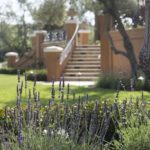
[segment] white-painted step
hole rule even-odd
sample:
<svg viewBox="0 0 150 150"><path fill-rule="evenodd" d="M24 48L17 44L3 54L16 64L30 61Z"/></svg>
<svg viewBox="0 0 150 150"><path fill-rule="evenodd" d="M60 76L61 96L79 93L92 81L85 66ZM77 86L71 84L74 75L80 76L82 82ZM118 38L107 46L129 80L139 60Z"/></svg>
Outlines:
<svg viewBox="0 0 150 150"><path fill-rule="evenodd" d="M76 46L78 47L74 50L73 51L72 55L69 60L63 74L65 79L65 80L72 81L79 81L77 80L86 81L92 81L97 80L101 73L100 62L100 48L99 46L95 46L91 45L93 46Z"/></svg>

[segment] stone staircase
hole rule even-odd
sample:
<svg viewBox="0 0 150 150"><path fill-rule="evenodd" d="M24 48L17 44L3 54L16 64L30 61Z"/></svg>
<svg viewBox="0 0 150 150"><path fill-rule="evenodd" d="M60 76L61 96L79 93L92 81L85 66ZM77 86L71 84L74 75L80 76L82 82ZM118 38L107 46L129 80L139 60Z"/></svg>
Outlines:
<svg viewBox="0 0 150 150"><path fill-rule="evenodd" d="M64 71L64 77L66 81L93 81L97 79L97 78L100 74L100 46L90 45L86 45L88 46L77 46L75 50L73 52L71 58L70 58L66 67Z"/></svg>

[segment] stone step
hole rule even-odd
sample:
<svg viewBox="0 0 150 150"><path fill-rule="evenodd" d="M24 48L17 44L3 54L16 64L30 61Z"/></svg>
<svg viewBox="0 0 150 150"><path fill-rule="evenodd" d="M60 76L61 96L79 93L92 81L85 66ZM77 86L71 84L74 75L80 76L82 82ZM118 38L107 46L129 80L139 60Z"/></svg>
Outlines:
<svg viewBox="0 0 150 150"><path fill-rule="evenodd" d="M83 57L79 58L70 58L69 61L97 61L101 59L97 58L92 58L86 57Z"/></svg>
<svg viewBox="0 0 150 150"><path fill-rule="evenodd" d="M62 75L67 76L75 77L78 76L78 77L81 76L82 78L82 76L86 77L91 76L89 77L93 76L92 77L98 76L101 74L98 72L67 72Z"/></svg>
<svg viewBox="0 0 150 150"><path fill-rule="evenodd" d="M79 65L85 64L90 65L90 64L94 65L95 64L100 65L100 61L99 60L97 61L69 61L68 64L71 65L75 64L75 65L79 64L77 65L81 64Z"/></svg>
<svg viewBox="0 0 150 150"><path fill-rule="evenodd" d="M96 69L100 69L100 65L86 65L88 64L81 65L75 64L73 65L67 65L67 70L68 68L77 69L92 69L90 68Z"/></svg>
<svg viewBox="0 0 150 150"><path fill-rule="evenodd" d="M98 53L99 52L100 54L100 50L98 49L75 49L74 52L85 52L83 53L87 52L94 53Z"/></svg>
<svg viewBox="0 0 150 150"><path fill-rule="evenodd" d="M89 53L84 54L80 53L82 54L72 54L72 58L75 58L86 57L99 58L100 58L100 54L92 54L94 53L88 54Z"/></svg>
<svg viewBox="0 0 150 150"><path fill-rule="evenodd" d="M97 77L74 77L64 76L65 81L95 81L99 78Z"/></svg>
<svg viewBox="0 0 150 150"><path fill-rule="evenodd" d="M100 51L90 51L84 50L86 51L73 51L72 55L76 54L81 55L86 55L89 54L87 55L91 54L95 54L99 55L100 53Z"/></svg>
<svg viewBox="0 0 150 150"><path fill-rule="evenodd" d="M80 48L88 48L86 47L91 48L100 48L102 46L98 45L79 45L75 47Z"/></svg>
<svg viewBox="0 0 150 150"><path fill-rule="evenodd" d="M73 52L71 57L68 62L66 69L64 71L64 76L65 80L72 81L90 81L97 80L100 74L101 74L100 63L100 46L90 45L86 45L82 46L77 46L75 50Z"/></svg>
<svg viewBox="0 0 150 150"><path fill-rule="evenodd" d="M96 45L90 44L92 45L77 45L77 47L100 47L100 45Z"/></svg>
<svg viewBox="0 0 150 150"><path fill-rule="evenodd" d="M94 69L92 68L88 69L90 68L85 69L83 68L79 69L75 69L69 68L64 71L66 72L96 72L100 73L101 71L102 70L96 68Z"/></svg>

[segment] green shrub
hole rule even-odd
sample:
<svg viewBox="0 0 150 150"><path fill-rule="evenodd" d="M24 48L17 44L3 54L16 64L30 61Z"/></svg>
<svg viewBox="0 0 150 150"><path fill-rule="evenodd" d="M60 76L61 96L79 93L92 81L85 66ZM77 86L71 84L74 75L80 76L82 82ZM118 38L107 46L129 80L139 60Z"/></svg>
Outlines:
<svg viewBox="0 0 150 150"><path fill-rule="evenodd" d="M35 81L34 80L36 75L36 80L39 81L47 81L47 71L44 69L40 69L42 70L29 70L27 73L27 80Z"/></svg>
<svg viewBox="0 0 150 150"><path fill-rule="evenodd" d="M97 102L87 103L77 103L73 105L61 104L59 105L53 104L49 107L42 107L36 102L32 101L34 104L28 103L27 107L23 107L18 106L13 109L9 107L5 112L5 116L0 127L5 127L2 132L9 131L7 135L3 134L4 138L6 135L6 142L3 138L1 139L5 141L1 144L4 150L9 146L13 150L19 150L21 145L21 150L30 149L49 149L80 150L80 149L91 150L92 149L99 150L102 145L102 149L113 149L120 150L122 146L126 150L131 150L135 148L138 150L149 150L150 146L149 142L150 134L149 118L146 116L148 111L145 107L141 108L136 106L135 108L133 103L119 103L115 103L109 106L107 103L103 104L98 104ZM144 121L139 123L139 122L141 120L141 113L145 119L142 119ZM137 126L131 126L130 121ZM123 135L122 142L119 135ZM101 138L104 139L100 145ZM118 123L122 125L118 128ZM128 118L125 117L129 114ZM19 145L20 141L22 143ZM141 103L138 104L141 106ZM129 108L125 107L128 106Z"/></svg>
<svg viewBox="0 0 150 150"><path fill-rule="evenodd" d="M17 72L18 69L14 68L0 68L0 74L15 74L16 76ZM22 69L20 70L20 74L23 74L25 71L26 70Z"/></svg>
<svg viewBox="0 0 150 150"><path fill-rule="evenodd" d="M104 74L106 75L101 76L98 80L96 84L97 87L109 89L117 89L117 88L120 83L120 89L131 90L131 79L122 77L117 76L119 75L111 74L113 75L109 74ZM141 80L137 79L133 84L134 91L135 90L150 90L150 81L148 80Z"/></svg>
<svg viewBox="0 0 150 150"><path fill-rule="evenodd" d="M125 147L126 150L133 150L131 149L135 150L133 149L140 150L150 150L150 124L148 125L142 125L139 127L132 128L128 128L124 131Z"/></svg>
<svg viewBox="0 0 150 150"><path fill-rule="evenodd" d="M11 150L28 150L26 149L35 150L82 150L80 149L86 150L90 150L94 149L95 150L99 150L99 146L95 145L91 143L91 144L86 143L78 144L74 142L74 141L69 138L64 136L65 135L59 134L53 134L49 136L47 136L46 132L40 131L40 130L37 132L34 131L30 128L27 129L27 130L23 132L23 143L20 147L16 138L15 137L14 139L15 135L11 135L11 139L10 143L6 146L5 144L2 144L2 148L3 150L7 150L8 145L9 145L10 148L11 146ZM45 129L44 131L46 131Z"/></svg>
<svg viewBox="0 0 150 150"><path fill-rule="evenodd" d="M149 91L150 91L150 80L146 79L144 84L144 88L142 89Z"/></svg>
<svg viewBox="0 0 150 150"><path fill-rule="evenodd" d="M116 75L112 74L113 75L108 74L106 75L104 75L99 78L96 84L97 87L105 88L110 89L116 89L119 82L119 79Z"/></svg>
<svg viewBox="0 0 150 150"><path fill-rule="evenodd" d="M149 143L146 142L149 140L150 132L150 128L149 124L150 120L150 112L148 108L148 105L144 99L140 102L137 98L136 102L124 100L123 102L116 101L112 103L106 100L102 102L98 102L98 100L89 101L86 96L86 101L79 96L75 103L71 105L63 100L67 95L68 99L72 99L73 93L70 93L70 88L64 89L64 80L61 81L63 84L59 84L59 91L56 90L52 81L51 92L51 97L49 101L47 106L43 107L42 104L42 100L39 93L36 88L36 82L33 86L33 90L29 90L29 94L24 100L22 99L24 87L22 83L18 77L17 89L16 91L17 93L16 106L13 108L7 107L6 106L4 110L0 110L0 115L3 115L0 118L0 149L7 150L7 149L18 150L34 149L39 150L44 149L70 150L81 150L79 149L89 150L93 149L95 150L112 149L121 150L119 149L131 150L135 148L138 150L137 145L140 150L145 150L149 149ZM55 103L56 92L59 92L61 104ZM23 103L24 101L26 105Z"/></svg>
<svg viewBox="0 0 150 150"><path fill-rule="evenodd" d="M142 125L138 127L130 127L123 129L121 129L121 131L123 135L123 142L122 146L118 141L115 141L116 149L116 150L120 150L121 148L121 147L126 150L150 150L150 124L146 125Z"/></svg>

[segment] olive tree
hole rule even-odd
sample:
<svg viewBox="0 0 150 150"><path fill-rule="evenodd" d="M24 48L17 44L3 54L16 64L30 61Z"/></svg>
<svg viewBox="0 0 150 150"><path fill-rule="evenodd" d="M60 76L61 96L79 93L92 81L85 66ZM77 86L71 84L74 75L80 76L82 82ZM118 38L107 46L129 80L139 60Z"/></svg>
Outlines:
<svg viewBox="0 0 150 150"><path fill-rule="evenodd" d="M115 47L112 39L108 31L108 35L111 45L111 47L114 53L117 54L122 55L128 59L129 60L132 71L131 73L131 77L136 78L137 76L138 65L135 55L134 51L133 46L129 37L121 20L120 15L121 15L119 9L118 0L99 0L100 3L104 5L106 12L110 14L116 22L118 25L118 29L123 39L123 43L124 45L125 51L120 50Z"/></svg>
<svg viewBox="0 0 150 150"><path fill-rule="evenodd" d="M49 30L54 28L63 26L65 18L66 12L65 8L65 4L66 0L44 0L39 6L39 7L34 9L32 12L32 14L33 18L39 29Z"/></svg>

